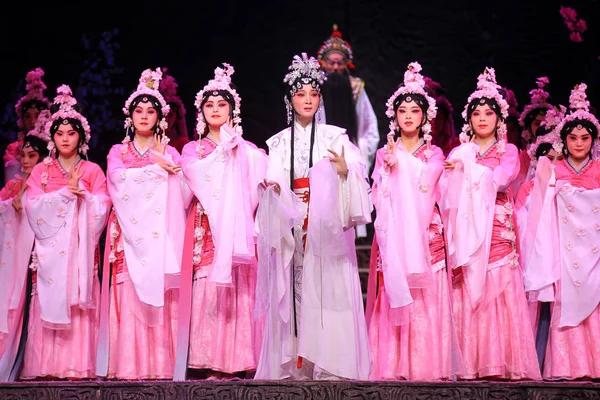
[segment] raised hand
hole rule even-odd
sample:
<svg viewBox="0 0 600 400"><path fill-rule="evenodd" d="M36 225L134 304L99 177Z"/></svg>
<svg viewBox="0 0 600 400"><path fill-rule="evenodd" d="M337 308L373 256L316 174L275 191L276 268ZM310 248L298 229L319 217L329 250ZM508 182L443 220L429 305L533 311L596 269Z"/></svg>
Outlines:
<svg viewBox="0 0 600 400"><path fill-rule="evenodd" d="M154 150L162 154L165 154L166 147L167 146L162 143L162 139L161 136L155 133L153 136L153 144Z"/></svg>
<svg viewBox="0 0 600 400"><path fill-rule="evenodd" d="M385 147L384 163L391 169L397 166L398 162L396 155L397 148L400 143L400 136L396 141L392 136L388 136L388 141Z"/></svg>
<svg viewBox="0 0 600 400"><path fill-rule="evenodd" d="M335 151L331 150L327 150L332 154L331 156L327 156L334 165L335 165L338 175L343 176L347 176L348 172L348 168L345 159L345 150L343 146L342 145L342 149L341 154L338 155Z"/></svg>
<svg viewBox="0 0 600 400"><path fill-rule="evenodd" d="M85 195L85 191L79 187L79 180L84 175L80 171L80 167L74 165L70 167L68 178L67 189L77 196L81 197Z"/></svg>
<svg viewBox="0 0 600 400"><path fill-rule="evenodd" d="M280 195L281 190L280 185L276 182L265 179L258 185L264 190L268 189L267 188L272 186L277 194Z"/></svg>

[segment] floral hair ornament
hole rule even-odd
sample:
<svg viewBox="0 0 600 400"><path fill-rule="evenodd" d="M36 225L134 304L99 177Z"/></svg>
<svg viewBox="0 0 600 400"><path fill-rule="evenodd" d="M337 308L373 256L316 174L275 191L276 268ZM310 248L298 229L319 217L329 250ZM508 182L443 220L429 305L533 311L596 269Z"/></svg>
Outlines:
<svg viewBox="0 0 600 400"><path fill-rule="evenodd" d="M587 120L596 127L598 134L599 134L593 149L592 149L596 157L600 152L600 124L597 118L589 111L590 104L587 98L586 90L588 86L584 83L580 83L572 89L569 99L569 103L570 113L563 118L560 123L556 126L555 130L560 140L561 132L565 125L570 122L577 119Z"/></svg>
<svg viewBox="0 0 600 400"><path fill-rule="evenodd" d="M57 88L57 95L53 101L53 105L58 105L58 110L48 117L40 137L45 140L42 136L46 133L48 140L48 145L49 155L43 160L46 167L44 172L41 178L43 187L47 184L48 174L47 172L48 166L56 156L56 149L54 141L51 138L51 127L55 121L62 120L62 124L69 124L68 118L76 120L80 123L84 133L84 143L80 146L78 150L81 154L86 155L89 148L88 144L91 138L90 126L86 118L72 107L77 104L77 100L73 97L71 88L67 85L62 85Z"/></svg>
<svg viewBox="0 0 600 400"><path fill-rule="evenodd" d="M468 120L468 107L474 99L481 99L486 98L495 100L500 108L500 114L502 118L500 126L497 131L498 135L499 149L499 153L503 153L506 140L507 129L504 120L509 116L509 105L499 91L500 87L497 83L494 68L486 67L483 73L478 76L477 89L469 97L466 105L461 115L466 122L463 126L460 138L463 143L468 142L473 133Z"/></svg>
<svg viewBox="0 0 600 400"><path fill-rule="evenodd" d="M223 63L223 68L217 67L214 71L214 78L209 81L206 86L196 94L195 102L194 104L198 111L196 129L199 135L201 135L205 132L206 123L201 109L203 98L207 93L223 90L230 93L234 101L233 120L234 128L237 133L241 135L243 132L241 126L240 108L241 106L241 98L235 89L231 85L231 76L235 71L233 67L227 63Z"/></svg>
<svg viewBox="0 0 600 400"><path fill-rule="evenodd" d="M50 107L50 101L44 96L43 92L47 87L42 80L45 72L39 67L27 73L25 80L26 80L26 88L27 93L19 99L15 106L15 110L18 117L17 123L19 128L23 128L22 118L23 106L26 103L32 100L36 100L46 105L46 109Z"/></svg>
<svg viewBox="0 0 600 400"><path fill-rule="evenodd" d="M560 137L560 133L554 129L562 120L566 116L567 110L563 104L558 107L551 107L546 114L545 119L541 122L540 126L545 127L551 130L548 134L544 135L538 136L536 140L527 151L531 161L528 174L528 178L533 177L537 163L536 153L539 147L543 143L551 143L553 148L559 155L563 149L563 144Z"/></svg>
<svg viewBox="0 0 600 400"><path fill-rule="evenodd" d="M50 111L46 109L41 111L35 124L34 128L27 133L27 136L35 136L41 139L47 143L51 142L51 138L50 131L46 127L47 122L48 122L52 115Z"/></svg>
<svg viewBox="0 0 600 400"><path fill-rule="evenodd" d="M330 52L338 52L342 54L346 59L346 64L349 69L354 69L355 67L353 63L353 54L352 49L349 43L342 38L342 34L338 29L338 25L334 23L332 33L329 39L327 40L321 45L317 54L318 61L322 64L326 61L324 60Z"/></svg>
<svg viewBox="0 0 600 400"><path fill-rule="evenodd" d="M166 115L170 112L170 107L159 90L162 73L161 69L157 68L156 70L147 69L142 72L137 89L131 94L125 103L123 111L126 116L124 127L126 130L126 135L122 143L127 144L131 140L128 133L130 128L133 128L133 123L129 109L133 100L142 95L146 95L154 97L160 103L162 118L158 123L158 127L157 134L161 130L166 131L168 124L166 120ZM170 141L166 135L162 135L161 142L165 145ZM126 147L124 146L122 151L126 152Z"/></svg>
<svg viewBox="0 0 600 400"><path fill-rule="evenodd" d="M390 131L387 136L394 136L399 127L397 123L394 107L394 103L399 96L409 94L418 94L424 96L428 103L428 109L426 115L426 120L422 127L423 137L427 145L427 149L425 155L427 160L431 157L432 153L431 148L431 121L437 116L437 108L435 99L430 96L425 89L426 83L424 78L420 73L422 69L421 65L417 62L411 62L408 66L404 74L404 82L386 102L386 116L391 119L389 125Z"/></svg>
<svg viewBox="0 0 600 400"><path fill-rule="evenodd" d="M291 65L287 68L290 72L286 74L283 81L289 85L289 89L288 94L284 97L287 113L287 121L288 125L292 123L293 117L293 108L289 98L293 97L299 89L301 89L304 84L309 84L320 93L320 88L326 80L325 74L320 68L318 61L313 57L308 57L306 53L302 53L301 56L295 55ZM320 94L320 101L322 104L322 97Z"/></svg>
<svg viewBox="0 0 600 400"><path fill-rule="evenodd" d="M521 127L525 128L525 122L529 114L538 109L544 109L548 110L552 108L552 105L547 101L550 97L549 93L545 90L549 83L549 79L546 77L541 77L536 80L537 88L530 91L529 93L531 97L530 103L524 109L519 118L519 123ZM523 129L522 136L525 140L529 141L532 139L528 129Z"/></svg>
<svg viewBox="0 0 600 400"><path fill-rule="evenodd" d="M57 88L57 95L53 101L53 105L58 105L59 109L50 116L45 125L45 130L50 136L50 131L53 123L58 120L63 120L62 124L68 124L67 119L74 119L80 122L82 128L85 136L84 143L80 146L79 151L81 154L86 155L89 148L88 144L91 138L90 125L85 117L73 108L77 103L77 101L73 96L71 88L67 85L62 85ZM56 150L54 142L51 139L48 143L48 149L53 157Z"/></svg>

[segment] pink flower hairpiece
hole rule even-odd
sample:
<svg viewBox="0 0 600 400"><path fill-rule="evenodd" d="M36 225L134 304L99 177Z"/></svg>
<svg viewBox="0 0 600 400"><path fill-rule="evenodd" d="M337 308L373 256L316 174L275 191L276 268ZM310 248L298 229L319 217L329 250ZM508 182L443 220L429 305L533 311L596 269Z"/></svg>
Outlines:
<svg viewBox="0 0 600 400"><path fill-rule="evenodd" d="M159 128L163 131L167 130L168 124L166 121L166 117L170 110L170 107L159 90L160 82L162 78L162 72L159 67L155 70L147 69L143 71L140 77L137 89L133 92L131 94L125 103L123 111L126 116L124 127L126 129L133 127L133 122L130 115L129 109L131 104L134 99L141 95L147 95L155 97L157 99L161 106L162 119L158 123ZM129 137L127 134L126 137L123 141L124 144L129 141ZM167 135L163 135L163 140L165 144L168 143L168 138L164 139Z"/></svg>
<svg viewBox="0 0 600 400"><path fill-rule="evenodd" d="M46 125L48 121L51 117L51 111L46 109L47 110L42 110L38 116L37 120L33 129L28 132L27 135L28 137L30 135L35 136L43 140L47 143L49 143L51 139L49 130L46 129Z"/></svg>
<svg viewBox="0 0 600 400"><path fill-rule="evenodd" d="M46 122L44 130L49 134L53 123L59 119L77 119L81 124L85 134L84 143L79 147L79 152L85 155L89 149L89 142L91 139L91 132L89 123L85 117L73 108L77 103L77 100L73 97L71 88L67 85L62 85L57 88L57 96L53 99L53 104L58 105L59 109L54 113L50 117ZM55 150L55 145L53 141L49 139L48 146L51 156Z"/></svg>
<svg viewBox="0 0 600 400"><path fill-rule="evenodd" d="M24 96L19 99L15 106L15 110L18 117L17 123L20 129L24 127L21 120L22 116L22 110L23 104L31 100L37 100L43 103L45 103L48 108L50 107L50 101L44 96L43 92L47 87L42 79L45 73L42 68L39 67L27 73L26 78L26 86L25 88L27 92Z"/></svg>
<svg viewBox="0 0 600 400"><path fill-rule="evenodd" d="M533 89L529 93L531 97L530 103L526 106L521 114L519 121L520 125L524 127L525 119L529 113L536 109L543 108L548 109L552 106L547 102L550 96L546 89L549 83L548 77L542 77L537 79L537 88Z"/></svg>
<svg viewBox="0 0 600 400"><path fill-rule="evenodd" d="M417 62L411 62L408 66L404 74L404 79L403 83L388 99L386 103L386 116L390 119L388 136L394 136L399 127L397 123L394 108L394 103L399 96L410 94L418 94L424 96L428 103L428 108L426 116L426 121L423 125L422 130L424 135L423 138L427 144L426 157L428 160L432 153L430 148L432 139L431 132L431 121L437 116L437 107L435 99L430 96L425 89L426 83L424 78L420 73L422 69L421 65Z"/></svg>
<svg viewBox="0 0 600 400"><path fill-rule="evenodd" d="M565 125L570 122L577 119L587 120L594 125L600 134L600 124L597 118L589 111L590 104L587 98L586 90L588 86L584 83L580 83L572 89L569 99L569 103L570 113L564 117L560 123L556 126L555 130L560 138L560 134ZM597 138L595 146L596 147L595 151L600 153L600 140Z"/></svg>
<svg viewBox="0 0 600 400"><path fill-rule="evenodd" d="M539 147L543 143L551 143L553 148L557 153L561 153L563 148L563 144L561 140L560 135L554 128L560 123L567 113L566 107L560 104L559 108L553 106L546 114L544 121L541 122L540 126L544 126L553 130L545 135L538 136L536 140L527 151L527 153L531 161L529 173L532 176L535 171L535 168L537 164L536 153Z"/></svg>
<svg viewBox="0 0 600 400"><path fill-rule="evenodd" d="M470 95L463 111L461 115L466 122L463 126L460 136L461 142L465 143L469 141L471 127L467 118L468 108L473 99L482 98L494 99L496 101L500 108L502 120L497 132L499 137L499 152L502 153L505 145L507 129L504 120L509 116L509 106L507 102L499 92L500 87L497 83L494 68L486 67L483 73L478 76L477 90Z"/></svg>
<svg viewBox="0 0 600 400"><path fill-rule="evenodd" d="M215 68L214 73L214 78L209 81L196 95L195 102L194 104L198 111L196 129L200 136L204 133L206 127L206 123L201 109L202 105L202 100L206 93L217 92L221 90L224 90L230 93L234 101L233 119L234 129L241 135L243 132L241 126L241 98L235 89L231 85L231 76L235 73L234 67L227 63L223 63L223 68L219 67Z"/></svg>
<svg viewBox="0 0 600 400"><path fill-rule="evenodd" d="M549 83L549 79L546 77L541 77L536 80L537 87L529 92L531 98L530 103L524 109L519 118L519 123L521 127L525 127L525 121L528 115L532 112L539 109L548 109L552 108L551 104L547 101L550 97L549 93L545 90ZM522 137L528 141L532 140L531 139L528 129L523 129L522 133Z"/></svg>

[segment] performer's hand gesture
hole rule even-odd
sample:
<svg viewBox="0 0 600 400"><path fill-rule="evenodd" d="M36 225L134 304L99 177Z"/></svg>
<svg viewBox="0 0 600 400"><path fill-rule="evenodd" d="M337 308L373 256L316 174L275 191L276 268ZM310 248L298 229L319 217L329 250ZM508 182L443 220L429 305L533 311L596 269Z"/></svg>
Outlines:
<svg viewBox="0 0 600 400"><path fill-rule="evenodd" d="M162 154L165 154L166 146L162 142L161 136L155 133L153 136L153 144L154 150Z"/></svg>
<svg viewBox="0 0 600 400"><path fill-rule="evenodd" d="M264 179L265 180L258 185L264 190L268 189L267 188L272 186L277 194L280 195L281 190L280 186L277 182Z"/></svg>
<svg viewBox="0 0 600 400"><path fill-rule="evenodd" d="M85 196L85 191L79 187L79 181L83 174L84 173L80 173L80 167L74 165L70 168L68 178L67 189L72 193L79 197Z"/></svg>
<svg viewBox="0 0 600 400"><path fill-rule="evenodd" d="M152 154L153 158L158 165L169 173L172 174L176 174L181 171L181 167L177 165L170 163L163 158ZM154 142L153 146L154 150L162 155L164 155L166 151L166 145L162 141L160 135L154 133Z"/></svg>
<svg viewBox="0 0 600 400"><path fill-rule="evenodd" d="M398 162L396 155L396 151L401 139L400 136L396 141L392 136L388 136L388 141L385 148L384 162L390 170L397 166Z"/></svg>
<svg viewBox="0 0 600 400"><path fill-rule="evenodd" d="M345 159L345 151L343 145L342 148L341 154L338 155L335 151L331 150L327 150L333 155L329 156L328 156L331 162L335 165L337 172L339 176L347 176L348 172L348 168Z"/></svg>
<svg viewBox="0 0 600 400"><path fill-rule="evenodd" d="M26 184L25 184L30 175L29 173L24 176L23 182L15 197L11 203L16 212L20 212L23 208L22 203L22 197L26 189Z"/></svg>

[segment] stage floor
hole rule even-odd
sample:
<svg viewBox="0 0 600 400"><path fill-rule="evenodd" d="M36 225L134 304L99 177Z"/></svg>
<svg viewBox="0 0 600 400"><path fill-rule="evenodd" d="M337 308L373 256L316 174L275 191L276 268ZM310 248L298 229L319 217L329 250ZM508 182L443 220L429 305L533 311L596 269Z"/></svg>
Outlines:
<svg viewBox="0 0 600 400"><path fill-rule="evenodd" d="M268 381L235 380L231 381L107 381L67 382L43 381L0 384L0 400L33 399L56 400L92 400L96 399L119 400L133 400L238 399L247 400L278 399L403 399L509 399L513 400L524 399L562 399L600 399L600 383L584 382L561 382L557 383L537 382L499 382L477 381L439 383L441 382L413 382L307 381L300 382L284 381Z"/></svg>

